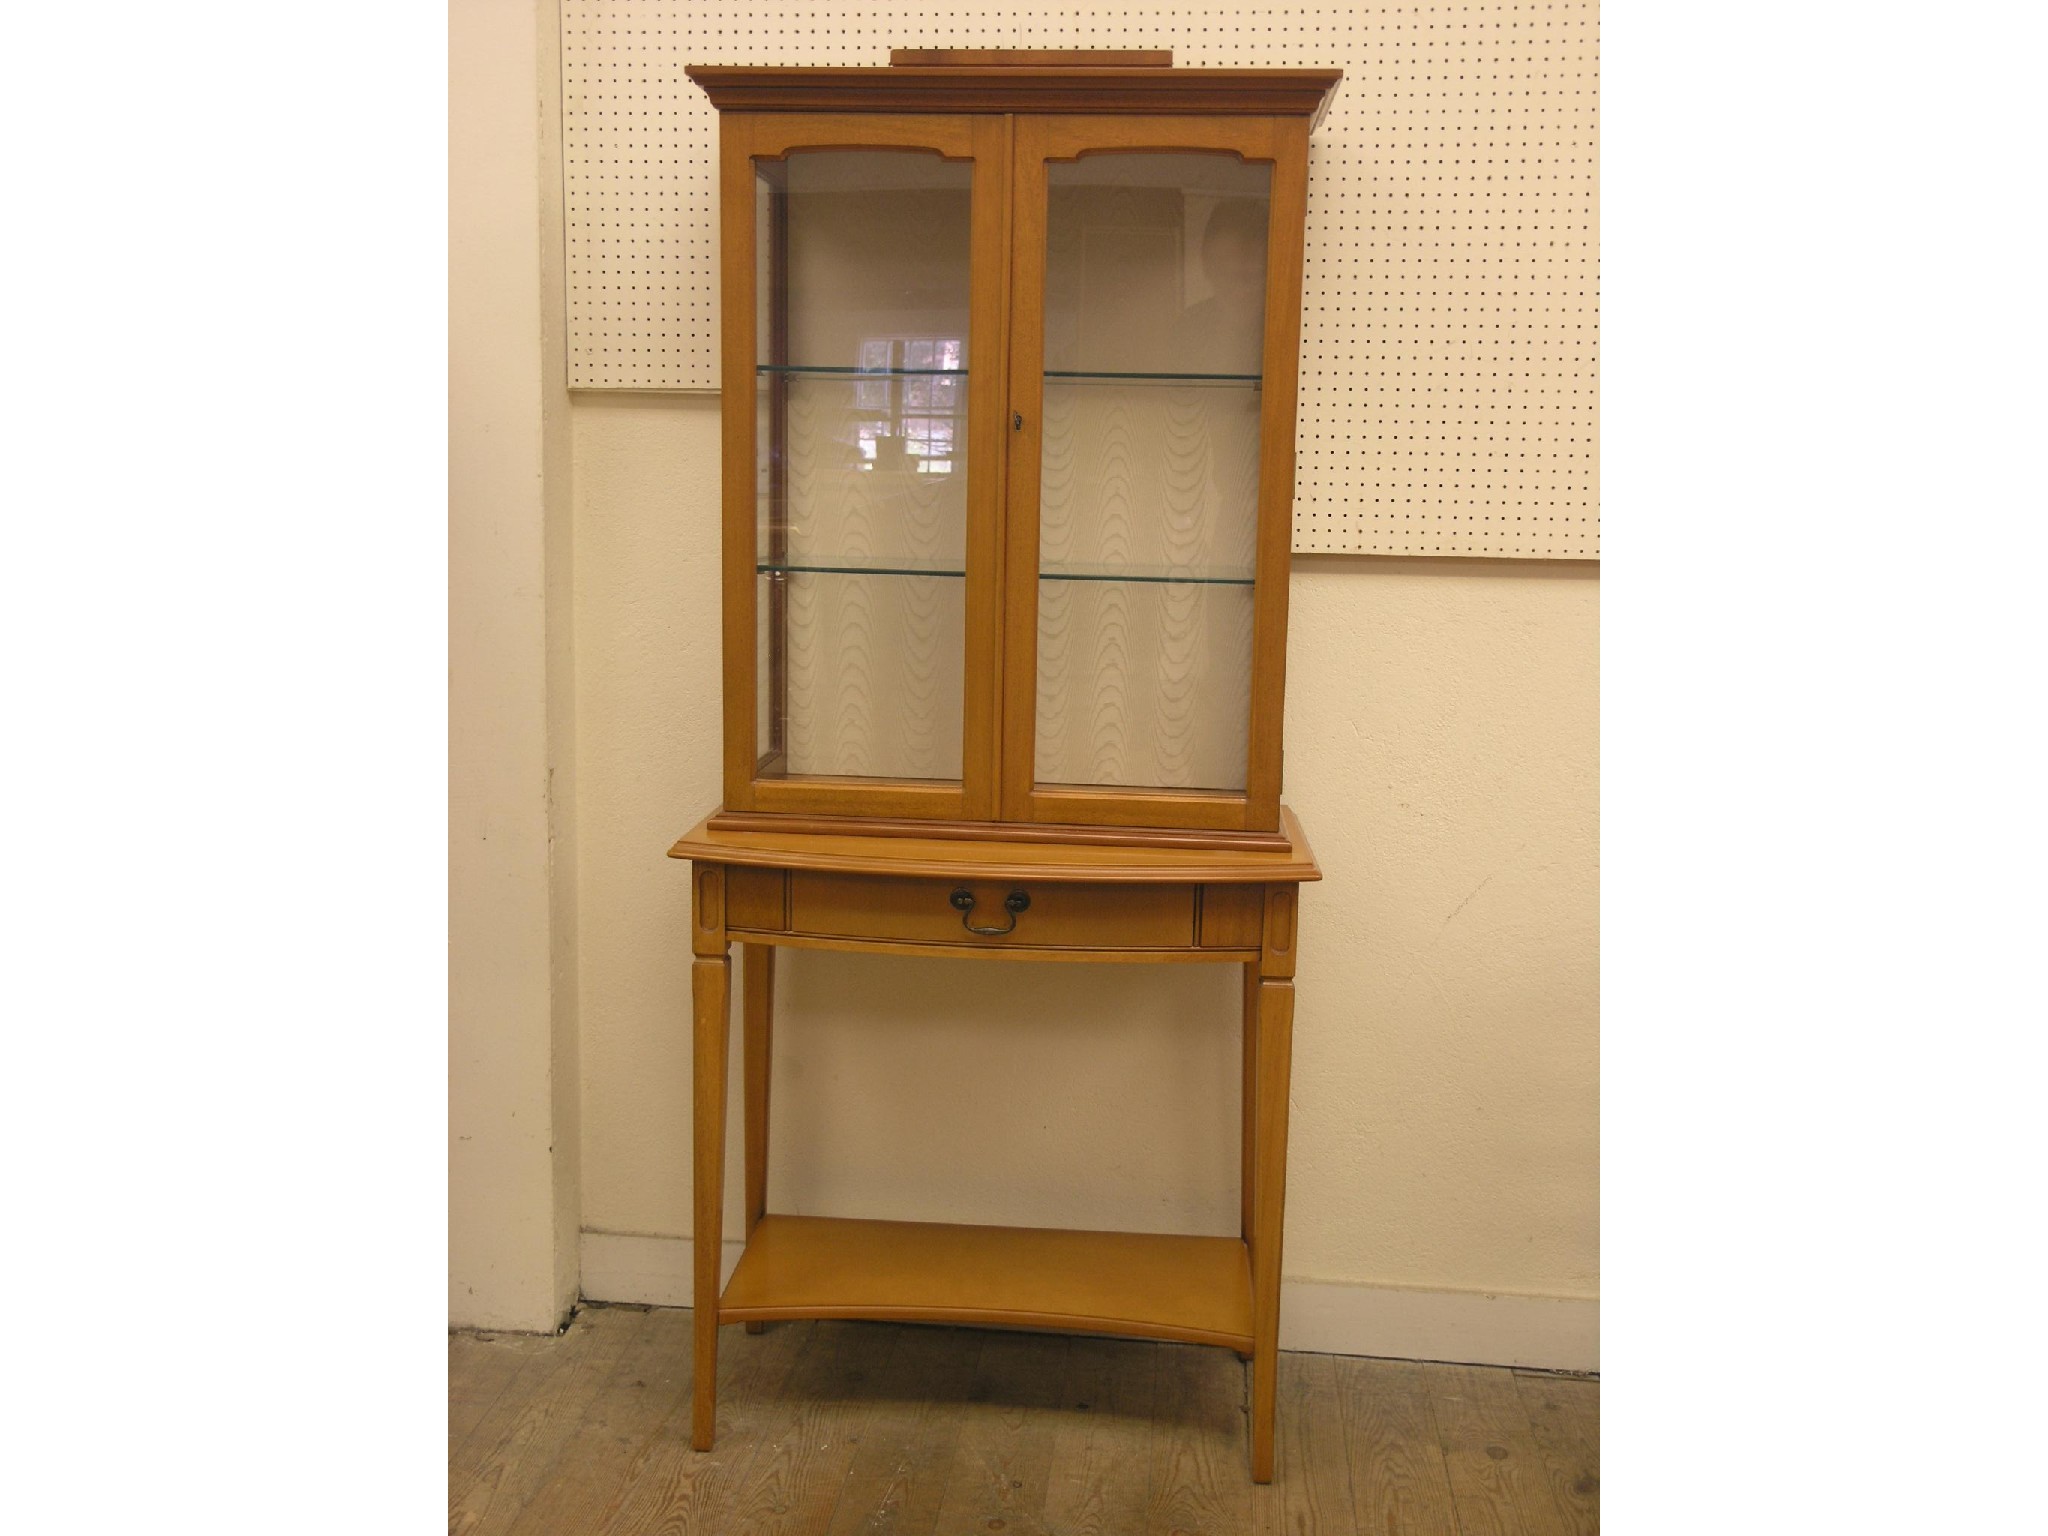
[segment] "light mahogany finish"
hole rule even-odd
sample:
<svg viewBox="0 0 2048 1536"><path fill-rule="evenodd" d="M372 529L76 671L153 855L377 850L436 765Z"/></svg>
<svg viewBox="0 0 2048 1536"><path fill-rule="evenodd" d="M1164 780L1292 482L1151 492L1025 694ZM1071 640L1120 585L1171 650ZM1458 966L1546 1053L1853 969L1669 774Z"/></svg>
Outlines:
<svg viewBox="0 0 2048 1536"><path fill-rule="evenodd" d="M724 810L730 831L764 816L890 824L995 822L1143 841L1159 832L1215 837L1224 847L1275 834L1282 779L1286 635L1309 132L1339 77L1331 70L1187 70L1041 53L967 50L961 63L842 69L699 65L687 71L721 110L724 712ZM1038 596L1048 165L1098 153L1216 152L1271 166L1258 415L1258 471L1247 742L1242 791L1045 784L1036 781ZM755 566L758 534L757 375L755 166L834 148L923 152L972 163L961 779L957 781L783 775L777 744L757 758L757 673L777 700L786 681L760 647ZM776 512L788 481L779 454L770 461L770 553L780 547ZM786 333L778 287L766 332L771 353Z"/></svg>
<svg viewBox="0 0 2048 1536"><path fill-rule="evenodd" d="M765 1212L775 957L775 949L765 945L742 945L743 1005L742 1053L745 1231L750 1241ZM748 1332L761 1332L762 1323L748 1322ZM747 874L759 876L766 872L746 870ZM736 883L731 880L729 875L729 893Z"/></svg>
<svg viewBox="0 0 2048 1536"><path fill-rule="evenodd" d="M695 1294L717 1294L721 1251L730 960L722 955L693 961L692 982L695 1023L693 1059ZM694 1384L693 1442L698 1449L710 1449L715 1398L714 1381L718 1319L715 1307L698 1309L695 1319L695 1356L702 1366Z"/></svg>
<svg viewBox="0 0 2048 1536"><path fill-rule="evenodd" d="M1033 117L1018 120L1013 192L1017 215L1011 284L1010 402L1015 423L1008 466L1003 651L1005 677L1002 800L1004 817L1015 821L1253 831L1275 827L1280 795L1288 576L1290 572L1296 403L1308 130L1301 119L1174 117ZM1049 164L1093 153L1173 150L1217 151L1273 166L1267 230L1266 334L1261 366L1258 527L1246 787L1242 793L1044 786L1035 782L1038 614L1043 349Z"/></svg>
<svg viewBox="0 0 2048 1536"><path fill-rule="evenodd" d="M1262 891L1255 887L1218 885L1204 888L1199 914L1199 944L1206 948L1258 949L1261 943L1263 918Z"/></svg>
<svg viewBox="0 0 2048 1536"><path fill-rule="evenodd" d="M826 937L891 940L930 944L967 944L983 948L1196 949L1197 886L1045 883L964 878L928 880L802 872L791 877L791 930ZM951 894L964 889L976 898L974 908L964 914L950 904ZM1006 911L1003 901L1015 891L1030 897L1030 906L1017 914ZM976 933L968 923L1008 930L1001 934Z"/></svg>
<svg viewBox="0 0 2048 1536"><path fill-rule="evenodd" d="M780 871L736 865L728 869L726 880L729 927L740 930L774 931L788 928L788 879Z"/></svg>
<svg viewBox="0 0 2048 1536"><path fill-rule="evenodd" d="M1081 882L1109 880L1124 884L1204 882L1289 885L1322 878L1297 818L1283 805L1279 815L1286 842L1277 852L1249 852L1227 848L1135 847L1112 843L1075 845L952 838L864 837L842 833L714 831L715 816L708 816L670 848L669 857L724 865L945 878L973 875L983 878Z"/></svg>
<svg viewBox="0 0 2048 1536"><path fill-rule="evenodd" d="M1274 1477L1281 1381L1277 1348L1299 887L1321 873L1282 792L1282 724L1308 138L1340 78L1335 70L1174 70L1169 53L901 49L884 69L695 66L686 71L721 111L724 804L668 850L692 865L695 1318L691 1445L712 1447L719 1390L718 1325L865 1317L1117 1334L1224 1346L1251 1360L1248 1454L1256 1482ZM1249 703L1227 726L1231 752L1158 769L1153 776L1244 787L1227 791L1038 782L1040 543L1060 535L1042 495L1049 166L1094 154L1214 153L1269 167L1263 336L1244 335L1237 378L1248 379L1257 342L1258 395L1209 440L1240 465L1238 583L1249 558ZM768 1156L777 947L1056 962L1236 963L1243 971L1242 1210L1237 1238L948 1226L785 1215L770 1209ZM837 149L928 155L970 165L964 515L964 622L959 780L789 775L791 761L864 767L861 756L807 758L808 737L778 734L796 683L779 652L761 655L762 618L783 648L796 596L771 582L766 616L757 612L757 554L788 555L807 458L791 449L788 366L838 366L789 357L803 264L793 262L787 190L791 157ZM730 1284L719 1287L732 979L729 948L743 945L744 1250ZM1243 1480L1173 1446L1175 1474L1145 1517L1228 1528L1250 1509ZM931 1511L945 1528L1031 1523L1006 1474L990 1499L948 1493ZM1036 1454L1007 1409L970 1448L988 1466L1025 1468ZM829 1390L833 1368L868 1360L857 1341L833 1333L834 1346L787 1381L795 1397ZM1045 744L1048 774L1123 776L1123 769L1063 757L1056 713ZM1166 1393L1196 1392L1228 1360L1176 1359ZM982 1388L1029 1416L1033 1391L996 1368ZM881 1475L845 1442L833 1456L850 1481ZM779 1512L780 1460L758 1475L760 1498ZM781 1454L797 1435L742 1422ZM757 718L764 690L771 716L765 747ZM1208 375L1101 373L1184 382ZM952 766L919 747L922 770ZM771 193L757 218L757 178Z"/></svg>
<svg viewBox="0 0 2048 1536"><path fill-rule="evenodd" d="M1010 114L1065 112L1159 113L1166 112L1298 117L1312 126L1321 119L1342 75L1335 69L1163 69L1155 66L1109 67L1054 64L1016 67L961 66L817 67L694 65L684 71L722 113L780 114L840 111L881 113Z"/></svg>
<svg viewBox="0 0 2048 1536"><path fill-rule="evenodd" d="M757 1326L772 1319L855 1317L1074 1329L1224 1345L1252 1359L1251 1465L1257 1482L1274 1475L1278 1322L1298 885L1320 875L1292 814L1281 808L1290 843L1279 853L761 832L713 833L703 823L670 851L694 862L696 1347L699 1362L715 1362L720 1321ZM951 954L1072 961L1182 960L1239 963L1244 973L1243 1228L1237 1239L866 1222L781 1215L768 1209L768 1155L774 947L830 946L868 953ZM718 1283L723 1187L730 942L744 944L745 1252L723 1296ZM695 1375L693 1444L711 1445L716 1405L714 1368ZM985 927L1017 922L1005 935L971 934L949 897L958 888L977 896L971 918ZM1003 898L1021 889L1031 903L1011 914Z"/></svg>
<svg viewBox="0 0 2048 1536"><path fill-rule="evenodd" d="M731 811L919 819L986 820L995 812L998 524L1004 431L1002 351L1006 312L1009 128L1003 117L881 115L837 110L794 116L726 115L720 125L722 321L725 341L721 360L722 608L725 807ZM770 669L770 659L757 655L757 363L757 298L755 162L830 149L920 152L971 163L966 571L966 692L961 781L765 776L758 754L756 671Z"/></svg>
<svg viewBox="0 0 2048 1536"><path fill-rule="evenodd" d="M1285 851L1290 842L1282 830L1217 832L1182 828L1103 827L1039 822L963 821L923 821L902 818L842 817L720 810L707 819L706 828L716 832L790 832L959 839L1074 844L1106 844L1133 847L1173 847L1261 852Z"/></svg>
<svg viewBox="0 0 2048 1536"><path fill-rule="evenodd" d="M832 1317L1030 1327L1161 1338L1249 1349L1255 1325L1246 1245L1228 1238L878 1221L773 1215L762 1220L718 1306L724 1320Z"/></svg>

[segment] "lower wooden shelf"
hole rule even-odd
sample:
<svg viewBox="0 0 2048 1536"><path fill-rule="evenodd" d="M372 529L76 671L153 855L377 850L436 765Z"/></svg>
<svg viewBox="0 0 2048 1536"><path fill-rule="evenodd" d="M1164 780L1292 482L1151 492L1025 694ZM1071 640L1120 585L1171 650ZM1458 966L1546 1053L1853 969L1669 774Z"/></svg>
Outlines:
<svg viewBox="0 0 2048 1536"><path fill-rule="evenodd" d="M719 1303L720 1322L807 1318L859 1318L1025 1327L1158 1338L1252 1350L1253 1315L1247 1246L1236 1238L918 1223L767 1214L757 1225Z"/></svg>

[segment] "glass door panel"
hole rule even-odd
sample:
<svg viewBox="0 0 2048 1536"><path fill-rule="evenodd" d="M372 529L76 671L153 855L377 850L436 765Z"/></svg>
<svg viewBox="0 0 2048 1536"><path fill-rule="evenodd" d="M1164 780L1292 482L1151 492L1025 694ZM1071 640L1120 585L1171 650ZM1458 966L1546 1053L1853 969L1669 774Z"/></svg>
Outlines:
<svg viewBox="0 0 2048 1536"><path fill-rule="evenodd" d="M757 777L816 775L958 781L963 770L972 164L917 150L801 150L755 163Z"/></svg>
<svg viewBox="0 0 2048 1536"><path fill-rule="evenodd" d="M1123 785L1175 788L1242 789L1248 757L1250 658L1254 612L1250 582L1214 583L1159 579L1041 578L1039 616L1039 700L1035 742L1037 779L1044 784Z"/></svg>
<svg viewBox="0 0 2048 1536"><path fill-rule="evenodd" d="M1270 167L1225 152L1175 151L1087 155L1047 165L1034 780L1041 785L1242 791L1246 788L1253 646Z"/></svg>

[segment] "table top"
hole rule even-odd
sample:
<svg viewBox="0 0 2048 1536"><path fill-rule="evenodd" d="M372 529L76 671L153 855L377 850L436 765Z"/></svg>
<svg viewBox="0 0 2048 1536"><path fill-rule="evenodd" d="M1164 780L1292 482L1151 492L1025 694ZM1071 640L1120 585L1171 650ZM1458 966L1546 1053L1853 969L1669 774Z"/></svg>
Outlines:
<svg viewBox="0 0 2048 1536"><path fill-rule="evenodd" d="M1003 879L1073 882L1174 883L1298 883L1321 880L1321 874L1294 812L1283 804L1279 815L1285 847L1268 850L1174 846L1122 846L1117 844L762 830L713 830L708 815L668 851L671 858L735 865L913 877Z"/></svg>

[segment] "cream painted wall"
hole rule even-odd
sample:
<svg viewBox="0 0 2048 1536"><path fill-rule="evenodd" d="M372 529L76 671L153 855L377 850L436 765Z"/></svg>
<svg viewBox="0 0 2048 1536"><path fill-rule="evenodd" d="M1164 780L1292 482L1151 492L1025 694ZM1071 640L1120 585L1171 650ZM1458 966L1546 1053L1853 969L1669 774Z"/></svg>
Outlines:
<svg viewBox="0 0 2048 1536"><path fill-rule="evenodd" d="M1597 574L1592 566L1323 558L1297 562L1290 646L1287 797L1301 815L1329 878L1304 898L1285 1271L1296 1280L1569 1298L1597 1296ZM786 953L782 960L770 1200L783 1210L1229 1233L1236 1226L1237 993L1228 967L1058 967ZM573 414L584 1227L587 1233L683 1238L690 1230L687 882L663 849L719 798L717 401L579 396ZM728 1223L738 1220L738 1171L729 1166Z"/></svg>
<svg viewBox="0 0 2048 1536"><path fill-rule="evenodd" d="M559 21L555 0L457 0L451 9L450 138L450 1319L455 1325L540 1330L554 1327L577 1296L580 1086L576 1074L576 883L569 425L565 368L557 93Z"/></svg>

